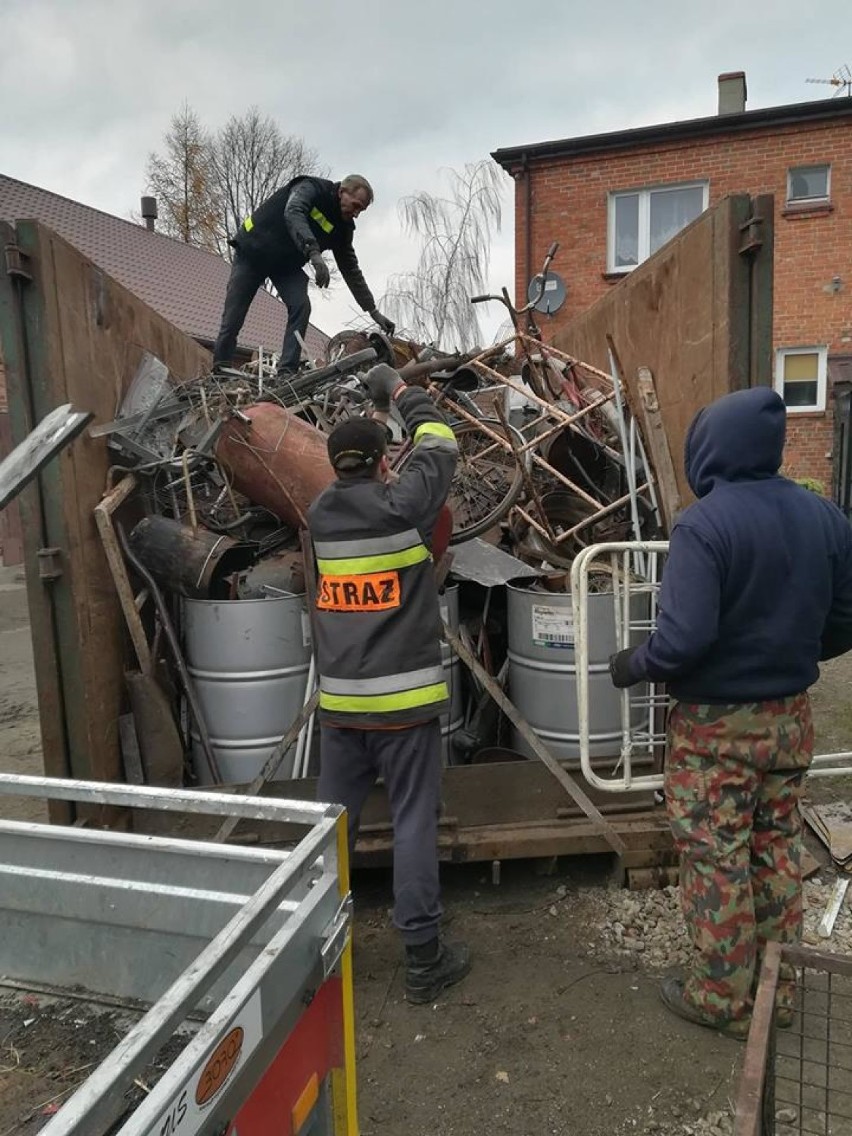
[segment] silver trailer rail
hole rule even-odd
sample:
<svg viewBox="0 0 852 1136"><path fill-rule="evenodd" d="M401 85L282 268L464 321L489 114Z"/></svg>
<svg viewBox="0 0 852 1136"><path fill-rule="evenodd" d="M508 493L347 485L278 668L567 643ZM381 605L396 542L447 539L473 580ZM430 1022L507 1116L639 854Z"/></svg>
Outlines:
<svg viewBox="0 0 852 1136"><path fill-rule="evenodd" d="M573 561L571 579L575 645L580 759L581 769L587 781L598 789L609 792L662 790L664 782L663 774L634 775L634 765L660 764L666 743L665 724L669 698L661 686L651 683L621 691L620 707L622 743L611 776L603 776L593 768L591 754L589 680L590 656L588 603L593 577L606 578L608 590L611 586L618 650L636 642L637 633L647 636L655 627L663 560L669 548L667 540L602 543L584 548ZM814 755L810 776L839 776L852 774L852 751ZM641 619L634 618L636 596L647 598Z"/></svg>
<svg viewBox="0 0 852 1136"><path fill-rule="evenodd" d="M151 1006L42 1131L45 1136L97 1136L117 1123L120 1136L188 1136L226 1132L317 991L342 964L345 1027L351 1040L350 900L343 810L336 806L214 793L149 788L1 774L0 793L98 804L304 824L306 833L290 850L266 850L200 841L0 820L0 973L8 979L75 988L122 999L140 999ZM135 1111L125 1117L125 1093L177 1030L191 1024L185 1047ZM330 1091L320 1085L311 1133L357 1133L353 1084L343 1087L349 1102L330 1101Z"/></svg>

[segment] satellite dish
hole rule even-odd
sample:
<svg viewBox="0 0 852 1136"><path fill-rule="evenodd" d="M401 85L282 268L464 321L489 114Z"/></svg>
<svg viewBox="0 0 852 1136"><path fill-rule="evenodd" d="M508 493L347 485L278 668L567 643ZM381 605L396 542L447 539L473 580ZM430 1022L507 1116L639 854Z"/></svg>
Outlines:
<svg viewBox="0 0 852 1136"><path fill-rule="evenodd" d="M566 299L567 289L563 280L556 272L548 272L544 277L544 287L539 300L535 305L535 310L541 313L552 315L562 307ZM541 274L537 274L529 284L527 295L528 301L533 301L540 293L542 278Z"/></svg>

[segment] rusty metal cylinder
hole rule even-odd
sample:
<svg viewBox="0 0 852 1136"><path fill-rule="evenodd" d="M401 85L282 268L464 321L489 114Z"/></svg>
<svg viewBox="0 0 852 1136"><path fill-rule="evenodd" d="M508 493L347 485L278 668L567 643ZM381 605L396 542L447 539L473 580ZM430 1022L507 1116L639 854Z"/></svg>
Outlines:
<svg viewBox="0 0 852 1136"><path fill-rule="evenodd" d="M230 592L228 577L249 567L255 559L255 550L250 546L199 526L194 529L175 520L154 514L141 520L130 533L129 544L134 554L163 587L187 597L204 599L227 598Z"/></svg>
<svg viewBox="0 0 852 1136"><path fill-rule="evenodd" d="M334 479L334 473L327 456L326 439L317 429L277 404L260 403L243 409L250 422L234 417L225 422L216 447L215 455L232 477L234 487L254 504L264 506L286 523L301 527L305 525L307 511L311 503Z"/></svg>

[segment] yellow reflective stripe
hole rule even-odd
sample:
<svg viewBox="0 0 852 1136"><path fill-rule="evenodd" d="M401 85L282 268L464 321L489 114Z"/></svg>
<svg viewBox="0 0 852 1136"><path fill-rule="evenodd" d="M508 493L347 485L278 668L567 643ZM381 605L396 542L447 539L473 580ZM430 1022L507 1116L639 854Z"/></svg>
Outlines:
<svg viewBox="0 0 852 1136"><path fill-rule="evenodd" d="M244 229L249 232L253 229L254 225L251 215L244 220L243 225Z"/></svg>
<svg viewBox="0 0 852 1136"><path fill-rule="evenodd" d="M332 1070L332 1093L334 1104L334 1136L358 1136L359 1131L357 1111L355 1018L353 988L352 935L350 927L340 963L341 990L343 1005L343 1048L344 1064L342 1068ZM347 815L345 811L336 819L339 895L343 900L350 892L348 833Z"/></svg>
<svg viewBox="0 0 852 1136"><path fill-rule="evenodd" d="M333 223L329 221L327 217L316 207L312 207L310 214L311 219L314 220L325 233L331 233L334 227Z"/></svg>
<svg viewBox="0 0 852 1136"><path fill-rule="evenodd" d="M319 706L324 709L355 713L364 712L387 712L415 708L446 700L449 696L448 688L445 682L411 689L392 694L378 695L334 695L320 692Z"/></svg>
<svg viewBox="0 0 852 1136"><path fill-rule="evenodd" d="M422 424L415 430L414 441L416 444L423 436L430 435L449 439L456 441L454 433L451 427L445 423L433 422L427 422Z"/></svg>
<svg viewBox="0 0 852 1136"><path fill-rule="evenodd" d="M428 549L422 544L398 552L381 555L359 557L346 559L317 559L318 570L325 576L346 576L367 574L410 566L430 559L431 555Z"/></svg>

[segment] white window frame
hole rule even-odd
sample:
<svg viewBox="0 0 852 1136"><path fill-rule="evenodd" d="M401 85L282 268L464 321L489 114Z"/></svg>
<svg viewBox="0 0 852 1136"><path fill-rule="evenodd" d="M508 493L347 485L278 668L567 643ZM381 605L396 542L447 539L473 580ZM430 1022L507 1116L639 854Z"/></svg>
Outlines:
<svg viewBox="0 0 852 1136"><path fill-rule="evenodd" d="M694 180L683 182L654 184L647 186L621 189L609 192L607 206L607 273L624 275L631 272L650 257L650 194L657 192L699 188L703 190L702 213L709 207L709 180ZM615 266L615 223L616 201L619 197L638 195L638 227L639 231L638 254L638 264L629 266Z"/></svg>
<svg viewBox="0 0 852 1136"><path fill-rule="evenodd" d="M816 404L804 406L787 406L787 414L796 414L822 412L826 410L827 396L827 372L828 350L827 345L812 345L799 347L777 348L775 355L775 369L774 386L779 395L784 396L784 370L783 363L784 359L790 356L809 354L818 354L817 385L817 393Z"/></svg>
<svg viewBox="0 0 852 1136"><path fill-rule="evenodd" d="M831 164L827 162L790 166L787 171L787 191L786 204L794 206L825 203L830 201L831 187ZM792 179L795 172L802 170L826 169L826 195L807 197L792 197Z"/></svg>

